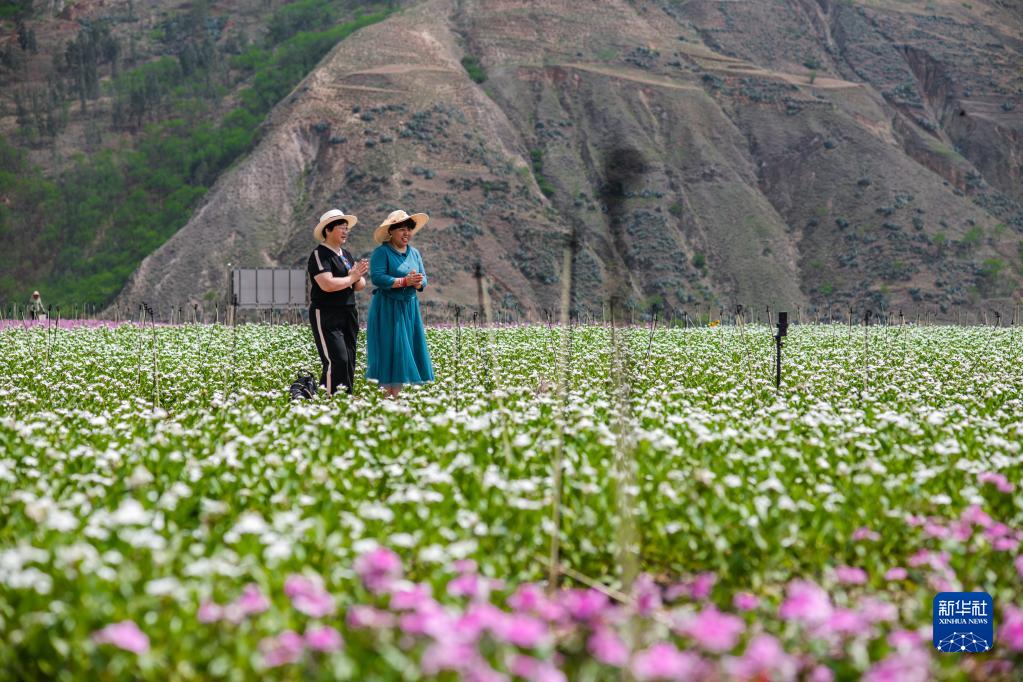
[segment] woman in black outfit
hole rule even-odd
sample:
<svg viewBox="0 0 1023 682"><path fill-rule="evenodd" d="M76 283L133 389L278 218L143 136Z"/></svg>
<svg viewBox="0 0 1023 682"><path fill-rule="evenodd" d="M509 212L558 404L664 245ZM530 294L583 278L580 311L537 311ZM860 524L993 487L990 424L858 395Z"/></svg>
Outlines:
<svg viewBox="0 0 1023 682"><path fill-rule="evenodd" d="M349 230L357 223L357 217L332 208L322 215L313 232L314 238L320 243L310 255L307 268L311 284L309 315L316 347L323 365L320 382L331 396L339 386L343 386L348 394L352 393L357 338L359 326L354 294L366 286L364 275L369 271L366 259L355 261L351 253L342 248L347 239Z"/></svg>

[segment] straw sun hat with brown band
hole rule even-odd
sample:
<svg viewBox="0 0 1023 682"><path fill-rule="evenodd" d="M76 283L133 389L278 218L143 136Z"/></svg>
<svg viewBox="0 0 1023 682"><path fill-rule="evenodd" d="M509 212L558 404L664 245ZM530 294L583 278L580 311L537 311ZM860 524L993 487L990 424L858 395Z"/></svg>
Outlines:
<svg viewBox="0 0 1023 682"><path fill-rule="evenodd" d="M358 220L357 216L345 214L341 209L331 209L321 215L318 224L314 227L313 234L315 240L321 243L325 241L324 232L324 228L332 223L343 220L347 221L349 229L355 226Z"/></svg>
<svg viewBox="0 0 1023 682"><path fill-rule="evenodd" d="M397 210L392 212L380 226L374 230L373 236L373 240L378 243L384 243L389 241L389 228L394 225L410 220L415 224L409 236L413 236L429 221L429 216L424 213L418 213L410 215L403 210Z"/></svg>

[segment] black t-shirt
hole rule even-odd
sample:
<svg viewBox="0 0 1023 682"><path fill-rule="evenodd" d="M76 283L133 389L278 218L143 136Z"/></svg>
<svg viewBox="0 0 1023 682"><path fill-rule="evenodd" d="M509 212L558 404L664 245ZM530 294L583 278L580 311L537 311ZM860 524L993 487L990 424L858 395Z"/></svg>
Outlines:
<svg viewBox="0 0 1023 682"><path fill-rule="evenodd" d="M319 273L330 272L336 277L343 277L348 275L350 266L354 264L354 259L351 253L343 249L340 255L327 246L321 243L311 254L308 261L307 270L311 284L310 300L312 305L318 307L338 307L355 305L354 290L350 287L334 292L325 292L318 285L315 278Z"/></svg>

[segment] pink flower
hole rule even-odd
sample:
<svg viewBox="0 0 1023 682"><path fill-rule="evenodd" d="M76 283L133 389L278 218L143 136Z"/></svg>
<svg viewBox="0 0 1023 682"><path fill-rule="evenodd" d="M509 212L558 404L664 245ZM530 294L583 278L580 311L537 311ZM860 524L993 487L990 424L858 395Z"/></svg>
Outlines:
<svg viewBox="0 0 1023 682"><path fill-rule="evenodd" d="M290 598L295 609L313 618L321 618L331 614L335 611L336 606L331 595L324 590L319 579L313 579L299 575L292 575L286 580L284 588L285 594Z"/></svg>
<svg viewBox="0 0 1023 682"><path fill-rule="evenodd" d="M223 616L223 609L213 601L207 601L202 602L197 612L197 619L202 623L212 623L220 620Z"/></svg>
<svg viewBox="0 0 1023 682"><path fill-rule="evenodd" d="M694 600L701 601L709 597L712 589L717 580L716 574L712 572L704 572L696 576L691 585L690 592L690 597Z"/></svg>
<svg viewBox="0 0 1023 682"><path fill-rule="evenodd" d="M894 581L903 580L909 575L905 568L899 567L893 567L886 572L885 577L886 581Z"/></svg>
<svg viewBox="0 0 1023 682"><path fill-rule="evenodd" d="M307 629L305 635L305 643L312 649L319 651L328 653L338 651L343 647L343 641L341 635L335 628L328 626L319 627Z"/></svg>
<svg viewBox="0 0 1023 682"><path fill-rule="evenodd" d="M735 608L741 611L749 611L755 609L759 606L760 600L756 595L748 592L739 592L734 595L733 600L733 604Z"/></svg>
<svg viewBox="0 0 1023 682"><path fill-rule="evenodd" d="M484 630L498 631L509 616L496 607L486 602L478 602L471 605L466 612L456 619L454 627L459 637L468 641L475 641ZM430 611L436 615L432 622L446 622L447 616L437 604L424 608L419 611Z"/></svg>
<svg viewBox="0 0 1023 682"><path fill-rule="evenodd" d="M857 612L843 608L835 608L825 624L825 628L832 633L840 635L852 636L856 636L868 634L871 629L869 625Z"/></svg>
<svg viewBox="0 0 1023 682"><path fill-rule="evenodd" d="M862 585L866 583L868 579L868 575L863 569L849 566L839 566L835 568L835 574L838 581L844 584Z"/></svg>
<svg viewBox="0 0 1023 682"><path fill-rule="evenodd" d="M963 521L959 521L957 522L952 522L949 526L952 538L961 543L967 543L973 535L973 527L970 523Z"/></svg>
<svg viewBox="0 0 1023 682"><path fill-rule="evenodd" d="M872 597L867 597L862 600L859 607L860 614L868 621L872 623L896 621L898 617L898 610L896 606L888 602Z"/></svg>
<svg viewBox="0 0 1023 682"><path fill-rule="evenodd" d="M395 611L400 610L416 609L422 604L428 602L433 601L429 585L421 584L416 584L406 589L398 589L391 593L390 608Z"/></svg>
<svg viewBox="0 0 1023 682"><path fill-rule="evenodd" d="M909 515L906 519L906 523L911 527L918 527L923 525L926 521L925 517L917 515Z"/></svg>
<svg viewBox="0 0 1023 682"><path fill-rule="evenodd" d="M720 612L713 606L709 606L702 611L684 625L682 630L710 652L721 653L732 649L745 629L745 622L738 617Z"/></svg>
<svg viewBox="0 0 1023 682"><path fill-rule="evenodd" d="M1023 651L1023 610L1012 605L1006 605L1003 610L1003 623L999 626L997 636L999 641L1013 651Z"/></svg>
<svg viewBox="0 0 1023 682"><path fill-rule="evenodd" d="M356 559L354 566L355 571L359 575L367 589L374 593L381 593L389 590L393 584L401 578L402 572L401 559L392 551L383 547L379 547L362 555Z"/></svg>
<svg viewBox="0 0 1023 682"><path fill-rule="evenodd" d="M599 662L609 666L621 667L628 661L629 651L622 639L612 629L600 627L590 637L587 643L587 648L590 654Z"/></svg>
<svg viewBox="0 0 1023 682"><path fill-rule="evenodd" d="M277 667L297 661L300 657L304 648L304 640L297 632L286 630L276 637L263 638L259 646L263 659L264 664L268 667Z"/></svg>
<svg viewBox="0 0 1023 682"><path fill-rule="evenodd" d="M756 636L750 641L741 657L728 660L729 677L736 679L791 679L795 673L795 661L789 656L784 651L776 638L767 634L761 634Z"/></svg>
<svg viewBox="0 0 1023 682"><path fill-rule="evenodd" d="M927 682L930 678L930 655L919 647L892 654L872 667L863 677L864 682Z"/></svg>
<svg viewBox="0 0 1023 682"><path fill-rule="evenodd" d="M507 602L510 607L518 611L526 611L531 612L550 622L559 622L565 617L565 610L561 605L548 599L541 588L535 584L527 583L519 586L512 595L508 597Z"/></svg>
<svg viewBox="0 0 1023 682"><path fill-rule="evenodd" d="M648 615L662 607L660 588L649 574L645 573L641 573L636 579L633 586L633 592L635 599L636 609L639 615Z"/></svg>
<svg viewBox="0 0 1023 682"><path fill-rule="evenodd" d="M453 568L460 573L473 573L477 571L478 567L477 563L471 559L461 559L453 562Z"/></svg>
<svg viewBox="0 0 1023 682"><path fill-rule="evenodd" d="M975 504L965 508L959 518L963 521L984 528L989 527L993 522L990 516L983 511L978 505Z"/></svg>
<svg viewBox="0 0 1023 682"><path fill-rule="evenodd" d="M1016 550L1020 545L1020 541L1018 537L1012 536L1014 537L1006 537L1000 538L994 541L992 548L997 551L1002 551L1004 552Z"/></svg>
<svg viewBox="0 0 1023 682"><path fill-rule="evenodd" d="M484 579L474 573L465 572L448 582L447 591L450 596L457 597L467 597L471 599L480 598L486 598L489 592L488 587Z"/></svg>
<svg viewBox="0 0 1023 682"><path fill-rule="evenodd" d="M979 474L978 479L981 483L992 483L1001 493L1009 493L1013 492L1015 485L1009 481L1004 475L991 472L987 472Z"/></svg>
<svg viewBox="0 0 1023 682"><path fill-rule="evenodd" d="M451 633L456 623L455 619L450 615L438 604L432 602L423 605L416 611L402 614L399 618L398 625L402 632L413 635L424 634L439 638L443 637Z"/></svg>
<svg viewBox="0 0 1023 682"><path fill-rule="evenodd" d="M866 540L875 541L880 540L881 536L876 532L866 527L857 528L852 535L853 541L861 541Z"/></svg>
<svg viewBox="0 0 1023 682"><path fill-rule="evenodd" d="M349 608L346 617L346 622L349 627L355 629L367 628L372 629L383 629L393 627L395 619L391 613L366 605L355 605Z"/></svg>
<svg viewBox="0 0 1023 682"><path fill-rule="evenodd" d="M428 675L436 675L445 670L458 672L468 670L478 662L479 657L474 645L464 642L449 638L434 642L424 652L421 659L421 670Z"/></svg>
<svg viewBox="0 0 1023 682"><path fill-rule="evenodd" d="M1021 578L1023 575L1023 555L1020 555L1015 559L1014 564L1017 571Z"/></svg>
<svg viewBox="0 0 1023 682"><path fill-rule="evenodd" d="M929 551L925 549L920 549L912 556L907 561L910 567L918 567L923 565L927 565L936 570L946 568L949 562L949 554L946 552L938 553Z"/></svg>
<svg viewBox="0 0 1023 682"><path fill-rule="evenodd" d="M834 673L827 667L821 664L814 667L811 671L808 678L808 682L833 682L834 678Z"/></svg>
<svg viewBox="0 0 1023 682"><path fill-rule="evenodd" d="M891 647L898 650L912 649L921 645L922 639L918 632L909 630L897 630L890 633L888 637L888 642Z"/></svg>
<svg viewBox="0 0 1023 682"><path fill-rule="evenodd" d="M684 596L696 601L701 601L708 598L717 579L716 573L710 572L704 572L696 576L690 581L677 583L670 586L665 593L665 599L670 602Z"/></svg>
<svg viewBox="0 0 1023 682"><path fill-rule="evenodd" d="M602 593L593 589L570 589L562 591L559 595L560 603L571 617L578 621L587 622L600 616L609 605L607 597Z"/></svg>
<svg viewBox="0 0 1023 682"><path fill-rule="evenodd" d="M496 627L495 635L500 639L510 644L524 648L534 648L545 644L549 637L547 625L538 619L531 616L520 614L515 614L503 618Z"/></svg>
<svg viewBox="0 0 1023 682"><path fill-rule="evenodd" d="M820 587L813 582L802 580L794 580L788 583L786 600L782 603L779 609L779 616L786 620L795 620L810 624L820 624L827 620L832 612L832 606L828 594Z"/></svg>
<svg viewBox="0 0 1023 682"><path fill-rule="evenodd" d="M665 679L670 680L691 679L699 677L703 667L703 663L699 656L689 652L681 652L672 645L667 643L658 643L636 655L631 666L633 674L640 680L658 680Z"/></svg>
<svg viewBox="0 0 1023 682"><path fill-rule="evenodd" d="M526 655L518 654L511 659L508 666L509 670L513 675L532 682L565 682L566 676L551 663L546 661L542 661Z"/></svg>
<svg viewBox="0 0 1023 682"><path fill-rule="evenodd" d="M146 653L149 649L150 645L148 637L133 621L127 620L108 625L100 630L93 633L92 640L99 644L110 644L118 648L138 654Z"/></svg>
<svg viewBox="0 0 1023 682"><path fill-rule="evenodd" d="M269 609L270 603L267 597L262 594L258 586L253 583L249 583L243 590L242 594L235 603L240 609L243 614L247 616L264 612Z"/></svg>
<svg viewBox="0 0 1023 682"><path fill-rule="evenodd" d="M508 605L514 609L519 610L535 610L540 603L547 600L541 587L532 583L525 583L520 585L507 599Z"/></svg>

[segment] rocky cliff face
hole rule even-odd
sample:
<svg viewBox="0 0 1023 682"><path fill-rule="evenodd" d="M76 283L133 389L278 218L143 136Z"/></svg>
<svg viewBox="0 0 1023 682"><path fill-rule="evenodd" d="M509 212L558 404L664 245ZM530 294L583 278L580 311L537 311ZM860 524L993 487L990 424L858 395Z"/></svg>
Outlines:
<svg viewBox="0 0 1023 682"><path fill-rule="evenodd" d="M1023 236L1023 15L1007 1L985 0L972 3L796 0L781 2L531 2L508 0L427 0L344 40L270 115L258 148L222 177L186 227L142 263L117 301L124 306L151 299L183 304L225 290L227 266L304 265L317 215L335 205L361 217L350 241L355 253L369 252L371 231L393 208L428 212L432 222L417 238L433 282L427 299L444 304L476 302L475 266L480 264L496 306L523 314L558 307L563 249L574 248L573 300L577 310L598 312L609 297L635 307L657 303L676 309L718 305L930 307L946 313L983 301L1007 311L1019 290ZM481 85L462 66L468 57L488 75Z"/></svg>

